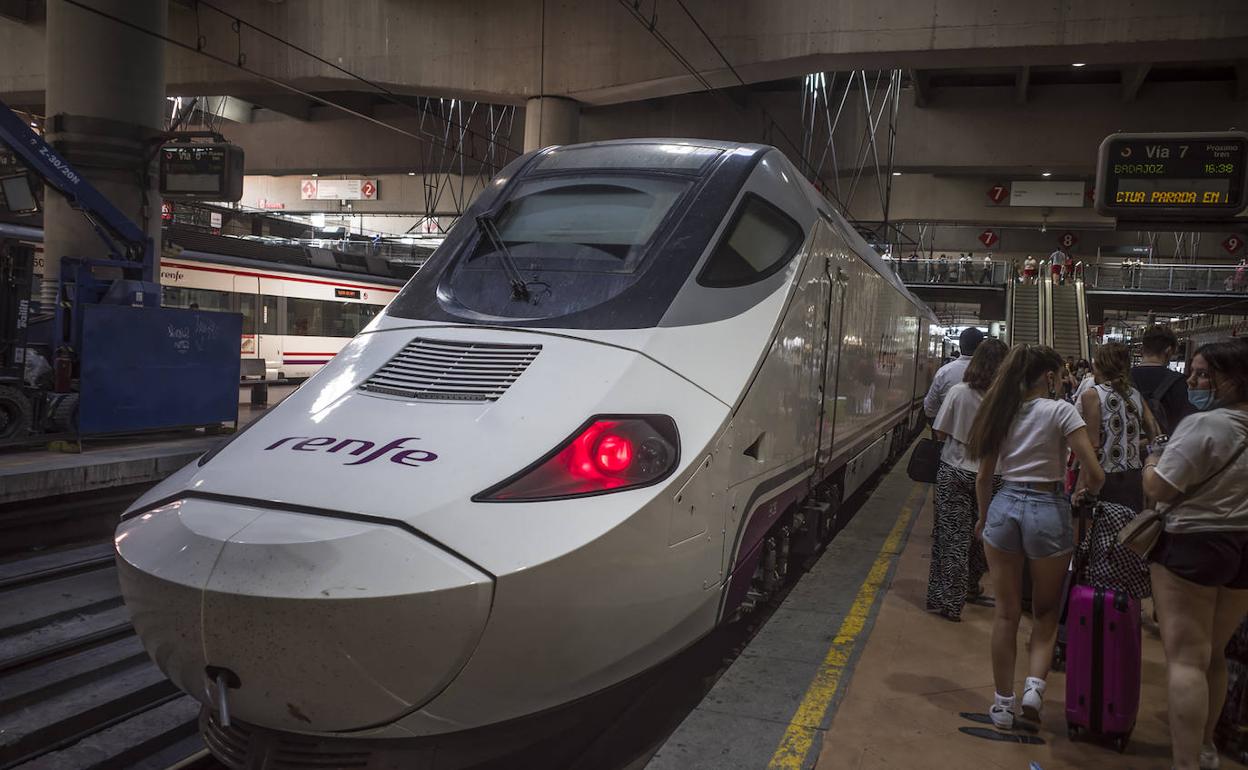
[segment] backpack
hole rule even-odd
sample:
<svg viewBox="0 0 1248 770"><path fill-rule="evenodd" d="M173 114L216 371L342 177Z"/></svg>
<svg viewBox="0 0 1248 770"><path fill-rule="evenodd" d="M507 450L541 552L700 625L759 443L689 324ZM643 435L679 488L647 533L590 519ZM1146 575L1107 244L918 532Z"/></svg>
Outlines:
<svg viewBox="0 0 1248 770"><path fill-rule="evenodd" d="M1145 400L1157 423L1161 430L1167 435L1171 433L1173 426L1162 402L1163 398L1170 388L1184 378L1182 375L1172 371L1167 371L1168 378L1164 381L1151 393L1146 396Z"/></svg>

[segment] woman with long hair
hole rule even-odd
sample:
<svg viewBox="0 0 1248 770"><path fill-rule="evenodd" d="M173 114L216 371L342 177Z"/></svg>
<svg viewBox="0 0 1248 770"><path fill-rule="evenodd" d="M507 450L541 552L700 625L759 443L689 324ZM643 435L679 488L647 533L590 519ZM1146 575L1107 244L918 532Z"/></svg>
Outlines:
<svg viewBox="0 0 1248 770"><path fill-rule="evenodd" d="M980 582L987 568L982 545L973 535L978 513L975 496L978 462L968 457L967 448L971 427L982 400L1009 348L998 339L986 339L978 345L961 382L948 391L933 424L938 439L944 440L937 476L932 553L926 602L927 609L951 621L959 621L964 604L982 593Z"/></svg>
<svg viewBox="0 0 1248 770"><path fill-rule="evenodd" d="M1142 600L1151 594L1148 563L1133 551L1118 542L1118 532L1143 509L1141 438L1158 436L1157 424L1138 390L1132 386L1130 375L1130 352L1123 343L1111 342L1099 347L1094 358L1094 372L1098 384L1084 391L1079 402L1080 411L1089 428L1089 437L1106 478L1099 496L1101 504L1092 523L1090 538L1078 547L1087 549L1085 580L1091 585L1121 591Z"/></svg>
<svg viewBox="0 0 1248 770"><path fill-rule="evenodd" d="M1024 563L1029 567L1032 584L1032 623L1028 668L1021 704L1022 717L1038 722L1057 631L1063 582L1074 545L1071 505L1064 492L1063 474L1069 446L1085 468L1075 493L1076 502L1099 492L1104 480L1084 423L1072 404L1059 399L1063 360L1047 346L1021 345L1012 348L983 400L970 431L970 454L980 460L976 487L980 516L977 533L982 537L995 591L995 615L991 645L995 698L989 712L994 724L1001 729L1013 728L1015 716L1014 680ZM1004 482L1001 491L993 496L993 477L999 474Z"/></svg>
<svg viewBox="0 0 1248 770"><path fill-rule="evenodd" d="M1145 461L1143 475L1144 493L1163 504L1164 529L1152 553L1152 586L1167 663L1168 707L1174 768L1184 770L1217 768L1219 760L1211 739L1227 691L1226 646L1248 609L1248 450L1248 341L1208 343L1196 350L1188 374L1189 400L1199 411L1183 419L1161 452L1156 451Z"/></svg>

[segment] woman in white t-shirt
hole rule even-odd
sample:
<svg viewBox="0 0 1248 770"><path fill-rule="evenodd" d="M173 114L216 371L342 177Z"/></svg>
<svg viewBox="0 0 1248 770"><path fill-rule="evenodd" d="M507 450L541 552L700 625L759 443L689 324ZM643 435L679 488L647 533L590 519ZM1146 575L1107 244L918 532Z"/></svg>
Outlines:
<svg viewBox="0 0 1248 770"><path fill-rule="evenodd" d="M1180 770L1217 768L1219 755L1211 740L1228 689L1224 649L1248 609L1248 342L1237 340L1204 345L1194 354L1187 383L1189 400L1199 411L1183 419L1160 453L1156 448L1144 463L1143 480L1145 494L1164 505L1165 529L1151 555L1152 586L1166 658L1173 765Z"/></svg>
<svg viewBox="0 0 1248 770"><path fill-rule="evenodd" d="M974 535L978 511L976 503L976 475L979 463L967 456L967 444L974 419L983 397L1009 349L1000 340L989 338L978 344L961 381L947 392L933 424L938 439L944 441L937 475L931 559L926 609L952 621L959 621L966 600L978 598L982 593L980 582L987 569L982 543Z"/></svg>
<svg viewBox="0 0 1248 770"><path fill-rule="evenodd" d="M981 518L976 532L982 536L995 591L995 618L992 636L992 661L996 695L989 713L996 727L1008 729L1014 725L1014 679L1024 563L1028 564L1032 580L1032 624L1028 667L1021 707L1023 717L1038 722L1058 626L1062 587L1074 542L1070 502L1065 496L1063 480L1067 452L1073 450L1084 468L1075 497L1077 502L1099 491L1104 479L1084 423L1072 404L1058 399L1064 362L1053 349L1038 345L1021 345L1013 347L982 403L970 433L970 453L980 461L977 477L977 494ZM1000 474L1004 483L1000 493L992 494L993 476Z"/></svg>

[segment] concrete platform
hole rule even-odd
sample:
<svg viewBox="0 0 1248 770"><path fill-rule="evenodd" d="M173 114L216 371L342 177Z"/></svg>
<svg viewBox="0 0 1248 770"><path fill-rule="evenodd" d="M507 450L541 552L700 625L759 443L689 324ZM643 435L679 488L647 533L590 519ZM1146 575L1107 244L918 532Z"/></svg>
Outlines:
<svg viewBox="0 0 1248 770"><path fill-rule="evenodd" d="M63 453L44 449L0 452L0 504L11 503L126 485L154 482L164 478L224 440L228 436L176 435L172 436L88 441L82 453ZM239 423L241 427L267 411L249 406L249 392L244 390L240 392ZM270 408L295 389L292 385L270 388Z"/></svg>
<svg viewBox="0 0 1248 770"><path fill-rule="evenodd" d="M1097 744L1068 740L1064 716L1064 673L1051 673L1043 720L1034 736L1042 742L1029 745L988 740L961 732L960 728L984 727L961 714L986 712L993 693L989 656L992 609L968 604L961 623L951 623L923 611L931 545L932 505L930 488L907 480L903 461L883 481L814 568L804 576L773 617L649 763L649 768L816 768L820 770L882 770L886 768L1066 769L1083 768L1170 768L1163 651L1155 630L1144 632L1142 705L1135 731L1125 754ZM1024 619L1019 637L1021 662L1030 620ZM1222 768L1244 768L1223 755Z"/></svg>
<svg viewBox="0 0 1248 770"><path fill-rule="evenodd" d="M899 469L884 479L811 570L801 578L763 628L647 765L653 770L702 769L754 769L768 767L808 767L806 756L814 757L874 622L879 596L888 581L896 556L917 511L929 493L927 485L913 485Z"/></svg>

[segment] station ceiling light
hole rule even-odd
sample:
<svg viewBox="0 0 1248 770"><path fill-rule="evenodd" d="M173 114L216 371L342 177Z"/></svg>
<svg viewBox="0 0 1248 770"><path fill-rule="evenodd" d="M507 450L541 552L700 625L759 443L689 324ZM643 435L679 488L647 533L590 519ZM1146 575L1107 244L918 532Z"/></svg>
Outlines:
<svg viewBox="0 0 1248 770"><path fill-rule="evenodd" d="M894 176L901 176L902 174L902 172L898 171L893 171L892 174Z"/></svg>
<svg viewBox="0 0 1248 770"><path fill-rule="evenodd" d="M1042 172L1041 171L1041 176L1044 177L1050 177L1052 172L1046 171Z"/></svg>
<svg viewBox="0 0 1248 770"><path fill-rule="evenodd" d="M415 172L414 171L410 171L406 173L409 176L415 176Z"/></svg>
<svg viewBox="0 0 1248 770"><path fill-rule="evenodd" d="M1086 66L1086 63L1072 63L1071 67L1074 67L1078 68Z"/></svg>

